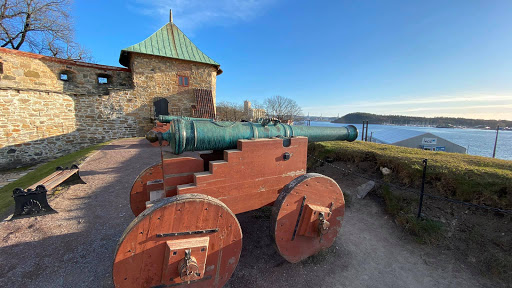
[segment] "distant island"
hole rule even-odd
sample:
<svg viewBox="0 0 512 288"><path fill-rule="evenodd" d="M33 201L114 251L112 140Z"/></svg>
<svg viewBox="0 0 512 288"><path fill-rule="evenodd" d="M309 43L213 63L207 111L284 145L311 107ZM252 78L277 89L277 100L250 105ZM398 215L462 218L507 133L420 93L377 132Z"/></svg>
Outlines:
<svg viewBox="0 0 512 288"><path fill-rule="evenodd" d="M504 129L509 128L506 130L512 129L512 121L506 120L494 120L474 119L443 117L435 117L431 118L425 117L405 116L397 115L381 115L359 112L354 113L350 113L343 116L332 121L332 123L338 123L357 124L367 120L371 124L397 125L406 126L427 126L442 128L466 128L489 129L496 129L497 125L498 125Z"/></svg>

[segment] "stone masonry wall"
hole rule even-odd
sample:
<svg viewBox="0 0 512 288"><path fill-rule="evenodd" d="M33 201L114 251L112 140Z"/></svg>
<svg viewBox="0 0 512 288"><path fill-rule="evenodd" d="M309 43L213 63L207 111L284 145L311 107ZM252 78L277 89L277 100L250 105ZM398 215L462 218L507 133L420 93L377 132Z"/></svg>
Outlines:
<svg viewBox="0 0 512 288"><path fill-rule="evenodd" d="M178 109L185 116L190 116L191 106L196 104L192 88L204 88L211 89L215 98L216 68L210 65L142 54L131 54L131 69L76 62L0 48L0 170L33 164L73 152L88 146L113 139L138 136L143 136L153 125L151 119L154 115L153 102L161 98L165 98L169 101L170 111ZM189 87L178 87L178 75L189 77ZM98 84L98 76L109 77L109 84ZM69 81L63 81L58 78L63 71L68 75Z"/></svg>
<svg viewBox="0 0 512 288"><path fill-rule="evenodd" d="M111 95L92 96L88 95L67 95L56 93L26 91L0 90L0 110L2 114L0 121L0 168L10 168L37 163L73 152L91 145L113 139L131 137L136 136L137 121L133 117L117 114L110 104L116 102Z"/></svg>
<svg viewBox="0 0 512 288"><path fill-rule="evenodd" d="M114 89L133 89L133 85L131 71L125 68L115 67L72 61L50 57L8 49L0 48L0 60L3 64L3 72L1 75L0 88L14 88L53 91L52 92L95 95L100 94L108 94L108 91ZM107 84L99 84L97 78L99 76L110 77L111 83ZM68 81L63 81L59 79L60 73L66 73L70 76Z"/></svg>
<svg viewBox="0 0 512 288"><path fill-rule="evenodd" d="M138 120L124 111L136 111L139 105L133 98L133 83L130 69L70 61L6 49L0 49L0 61L2 68L0 76L0 169L11 168L33 164L73 152L85 147L112 139L136 136ZM109 77L110 84L98 84L98 76ZM62 72L68 75L68 81L62 81L59 77Z"/></svg>

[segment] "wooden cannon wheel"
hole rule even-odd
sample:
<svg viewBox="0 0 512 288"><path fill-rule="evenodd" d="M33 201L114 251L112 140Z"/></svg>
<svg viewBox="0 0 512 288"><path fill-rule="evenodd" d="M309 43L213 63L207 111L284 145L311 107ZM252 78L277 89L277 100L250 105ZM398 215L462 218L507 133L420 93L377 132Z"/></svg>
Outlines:
<svg viewBox="0 0 512 288"><path fill-rule="evenodd" d="M134 219L125 231L118 244L113 267L113 280L116 287L168 287L177 285L191 287L222 287L232 275L238 263L242 246L242 234L240 226L236 217L227 206L217 199L199 194L186 194L177 196L161 199Z"/></svg>
<svg viewBox="0 0 512 288"><path fill-rule="evenodd" d="M343 194L337 183L330 178L320 174L310 173L298 177L284 187L274 204L271 219L271 233L274 238L278 252L289 262L296 263L332 245L341 227L345 204Z"/></svg>
<svg viewBox="0 0 512 288"><path fill-rule="evenodd" d="M146 209L146 201L149 201L148 193L144 193L148 181L159 179L163 179L161 163L157 163L147 168L141 172L134 182L131 189L130 194L130 206L135 216L137 216L141 213Z"/></svg>
<svg viewBox="0 0 512 288"><path fill-rule="evenodd" d="M177 195L177 185L194 183L194 173L204 171L204 163L203 159L194 157L176 157L178 158L164 159L162 163L157 163L147 168L137 177L132 186L130 193L130 208L136 217L146 209L146 202L160 198L169 197ZM165 176L162 171L162 167L165 174Z"/></svg>

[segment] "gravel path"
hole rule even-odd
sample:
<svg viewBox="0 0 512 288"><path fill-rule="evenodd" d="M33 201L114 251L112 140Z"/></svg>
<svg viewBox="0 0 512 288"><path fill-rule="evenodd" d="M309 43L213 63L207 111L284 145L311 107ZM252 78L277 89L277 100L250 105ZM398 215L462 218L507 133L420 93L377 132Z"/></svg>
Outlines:
<svg viewBox="0 0 512 288"><path fill-rule="evenodd" d="M159 148L152 147L143 139L126 139L116 141L100 150L81 165L81 176L88 184L71 186L68 190L50 201L50 205L60 213L0 223L0 264L0 287L112 287L111 272L114 251L119 237L133 218L129 205L129 191L136 176L145 168L159 161ZM371 199L354 200L352 206L347 210L343 228L333 247L324 253L297 264L291 264L283 260L274 248L270 238L268 212L255 211L238 215L244 234L244 246L238 267L226 287L232 288L243 287L382 287L496 287L496 283L490 283L486 280L470 273L468 269L454 260L450 253L415 243L411 237L404 235L384 213L380 205ZM359 184L352 180L339 178L335 172L322 167L319 171L337 180L344 191L348 192Z"/></svg>
<svg viewBox="0 0 512 288"><path fill-rule="evenodd" d="M0 234L2 238L0 245L0 287L112 287L111 272L115 247L120 236L134 217L129 207L129 192L134 180L143 169L159 161L159 148L152 147L143 139L122 139L104 147L81 165L81 176L87 184L72 186L63 193L50 201L50 205L60 213L0 223Z"/></svg>

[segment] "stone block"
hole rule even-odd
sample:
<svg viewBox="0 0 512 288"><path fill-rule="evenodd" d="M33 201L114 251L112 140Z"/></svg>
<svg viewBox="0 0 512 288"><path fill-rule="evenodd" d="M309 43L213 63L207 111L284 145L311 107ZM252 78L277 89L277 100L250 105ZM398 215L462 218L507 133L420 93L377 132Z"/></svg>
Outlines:
<svg viewBox="0 0 512 288"><path fill-rule="evenodd" d="M29 77L36 78L40 78L40 76L38 72L31 70L26 71L24 72L24 76Z"/></svg>
<svg viewBox="0 0 512 288"><path fill-rule="evenodd" d="M361 185L356 188L356 193L357 197L361 199L365 197L370 191L374 189L375 185L375 182L373 181L369 181Z"/></svg>

